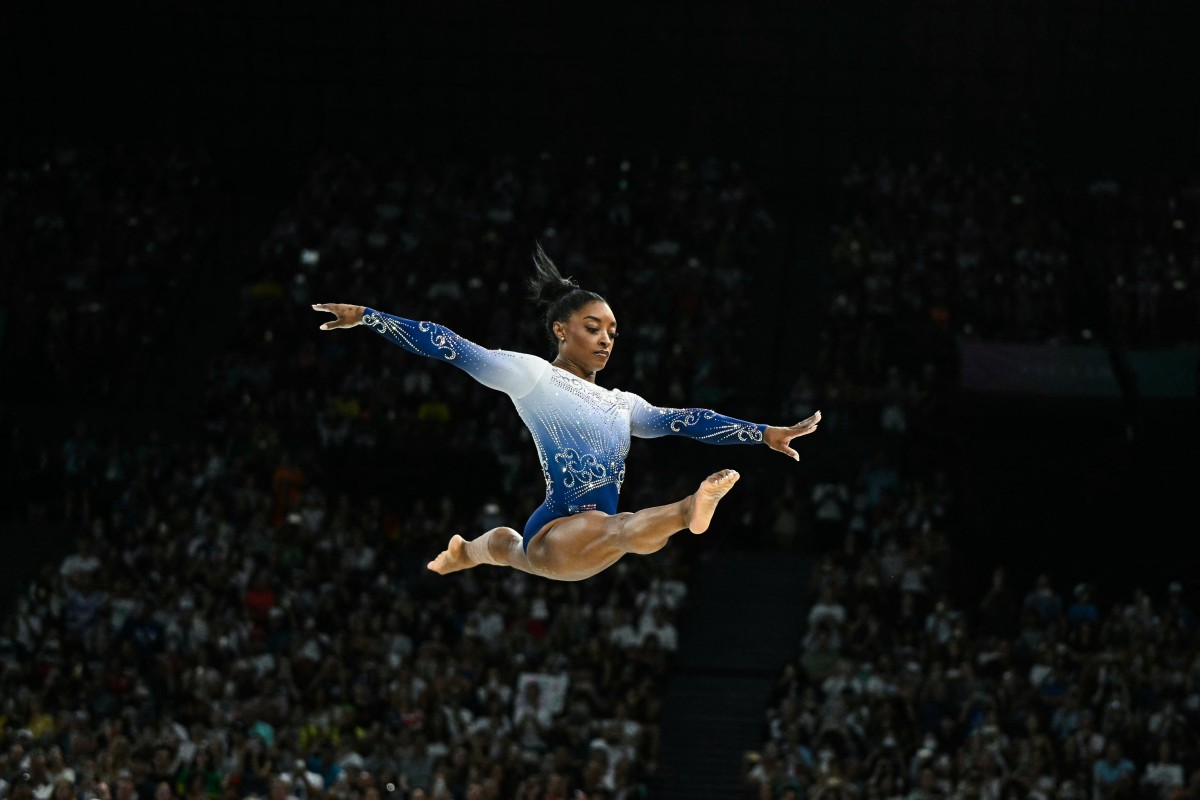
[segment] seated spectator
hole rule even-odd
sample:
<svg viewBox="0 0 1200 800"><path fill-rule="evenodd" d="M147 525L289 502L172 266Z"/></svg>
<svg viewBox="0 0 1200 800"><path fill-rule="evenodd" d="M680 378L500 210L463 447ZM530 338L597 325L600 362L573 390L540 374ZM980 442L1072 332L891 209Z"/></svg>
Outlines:
<svg viewBox="0 0 1200 800"><path fill-rule="evenodd" d="M1104 758L1096 760L1093 769L1093 800L1108 800L1114 797L1128 796L1133 786L1133 777L1136 771L1132 762L1123 756L1121 745L1114 741L1109 741L1106 747Z"/></svg>

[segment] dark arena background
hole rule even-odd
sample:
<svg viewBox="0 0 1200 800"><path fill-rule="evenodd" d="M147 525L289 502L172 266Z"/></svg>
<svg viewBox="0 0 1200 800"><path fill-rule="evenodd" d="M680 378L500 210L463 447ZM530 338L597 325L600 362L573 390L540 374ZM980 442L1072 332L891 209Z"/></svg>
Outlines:
<svg viewBox="0 0 1200 800"><path fill-rule="evenodd" d="M0 800L600 800L1024 800L1181 800L1200 797L1200 664L1194 498L1200 487L1200 125L1195 28L1167 4L1115 2L432 3L8 4L0 18L0 411ZM822 410L821 430L795 441L799 464L763 447L709 447L677 437L632 443L622 511L679 500L720 467L742 473L704 536L684 534L581 583L559 583L489 566L441 577L424 569L452 535L523 523L544 492L535 447L506 397L363 330L323 332L312 302L348 302L443 324L484 346L548 354L524 287L539 240L565 273L609 299L623 334L598 383L636 391L657 405L707 408L780 426Z"/></svg>

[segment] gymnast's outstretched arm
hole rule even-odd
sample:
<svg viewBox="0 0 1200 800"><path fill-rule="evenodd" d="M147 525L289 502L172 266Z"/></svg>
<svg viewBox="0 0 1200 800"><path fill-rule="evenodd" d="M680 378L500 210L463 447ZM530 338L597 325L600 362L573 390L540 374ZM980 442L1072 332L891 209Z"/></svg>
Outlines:
<svg viewBox="0 0 1200 800"><path fill-rule="evenodd" d="M779 427L752 423L719 414L712 410L697 408L679 409L653 406L636 394L624 393L631 399L631 434L643 438L654 438L670 435L684 436L709 444L749 444L762 443L797 460L800 456L788 445L792 439L814 432L820 420L820 411L793 426Z"/></svg>
<svg viewBox="0 0 1200 800"><path fill-rule="evenodd" d="M488 350L462 337L440 324L424 321L414 321L375 310L369 307L355 305L322 303L312 305L314 309L333 313L336 319L321 324L321 331L365 325L385 338L413 353L449 363L462 369L482 384L518 398L529 392L547 367L547 362L532 355L501 350Z"/></svg>

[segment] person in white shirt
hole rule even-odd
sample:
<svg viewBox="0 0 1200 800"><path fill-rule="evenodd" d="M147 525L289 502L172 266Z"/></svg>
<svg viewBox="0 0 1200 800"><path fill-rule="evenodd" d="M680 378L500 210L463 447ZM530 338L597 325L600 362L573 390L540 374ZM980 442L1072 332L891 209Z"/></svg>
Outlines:
<svg viewBox="0 0 1200 800"><path fill-rule="evenodd" d="M1153 790L1160 799L1167 800L1175 790L1182 788L1184 784L1184 769L1175 756L1170 740L1162 739L1159 744L1157 760L1146 765L1141 780L1142 786Z"/></svg>
<svg viewBox="0 0 1200 800"><path fill-rule="evenodd" d="M655 608L651 614L644 616L641 621L638 637L639 643L645 642L646 638L651 635L657 636L661 648L669 652L677 651L678 644L678 636L676 628L667 616L665 609L661 606Z"/></svg>
<svg viewBox="0 0 1200 800"><path fill-rule="evenodd" d="M822 592L818 603L814 604L810 610L808 617L808 625L809 629L815 628L823 622L828 622L833 626L840 628L845 621L846 615L845 607L838 602L831 587L826 587Z"/></svg>
<svg viewBox="0 0 1200 800"><path fill-rule="evenodd" d="M639 634L632 624L632 613L627 609L619 609L618 614L618 622L612 629L609 635L611 643L626 649L637 646L640 642Z"/></svg>

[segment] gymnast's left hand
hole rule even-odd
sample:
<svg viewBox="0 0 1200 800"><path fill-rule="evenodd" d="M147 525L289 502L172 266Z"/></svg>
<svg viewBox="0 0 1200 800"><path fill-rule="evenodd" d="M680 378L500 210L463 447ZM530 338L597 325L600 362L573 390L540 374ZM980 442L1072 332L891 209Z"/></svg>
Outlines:
<svg viewBox="0 0 1200 800"><path fill-rule="evenodd" d="M792 426L784 427L768 427L763 433L763 442L772 449L781 452L795 460L799 461L799 454L788 445L795 438L809 434L815 431L821 418L820 410L810 417Z"/></svg>
<svg viewBox="0 0 1200 800"><path fill-rule="evenodd" d="M336 319L325 322L320 326L320 330L333 330L341 328L350 328L362 324L365 307L357 305L330 303L312 304L313 310L326 311L335 315Z"/></svg>

